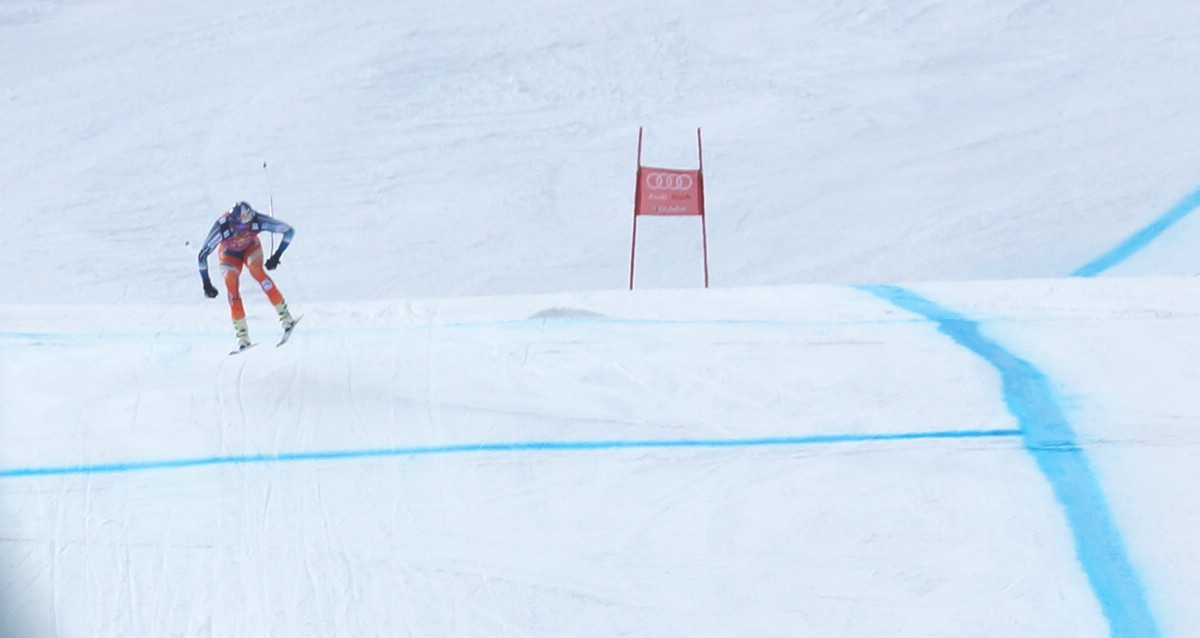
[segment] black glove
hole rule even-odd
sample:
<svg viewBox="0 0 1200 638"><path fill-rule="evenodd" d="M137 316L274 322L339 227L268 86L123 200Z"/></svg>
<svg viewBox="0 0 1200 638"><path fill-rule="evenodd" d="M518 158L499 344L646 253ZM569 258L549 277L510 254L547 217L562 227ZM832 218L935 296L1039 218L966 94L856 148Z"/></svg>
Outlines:
<svg viewBox="0 0 1200 638"><path fill-rule="evenodd" d="M265 265L266 270L273 270L279 265L280 261L280 253L276 251L271 257L266 260Z"/></svg>
<svg viewBox="0 0 1200 638"><path fill-rule="evenodd" d="M204 287L204 292L207 298L215 298L218 294L218 290L213 286L209 280L205 280L203 283Z"/></svg>

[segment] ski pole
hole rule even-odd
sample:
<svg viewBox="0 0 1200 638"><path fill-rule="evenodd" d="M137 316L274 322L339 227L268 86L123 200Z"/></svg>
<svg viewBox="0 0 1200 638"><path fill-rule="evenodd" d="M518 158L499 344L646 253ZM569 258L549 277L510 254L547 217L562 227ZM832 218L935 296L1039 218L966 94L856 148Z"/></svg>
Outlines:
<svg viewBox="0 0 1200 638"><path fill-rule="evenodd" d="M267 162L263 161L263 167L264 175L268 190L269 200L269 216L274 217L273 206L273 194L267 169ZM271 233L271 247L272 253L274 253L275 245L274 233Z"/></svg>
<svg viewBox="0 0 1200 638"><path fill-rule="evenodd" d="M273 217L273 195L270 182L269 175L267 168L267 164L264 160L263 165L264 174L268 190L269 200L269 215Z"/></svg>

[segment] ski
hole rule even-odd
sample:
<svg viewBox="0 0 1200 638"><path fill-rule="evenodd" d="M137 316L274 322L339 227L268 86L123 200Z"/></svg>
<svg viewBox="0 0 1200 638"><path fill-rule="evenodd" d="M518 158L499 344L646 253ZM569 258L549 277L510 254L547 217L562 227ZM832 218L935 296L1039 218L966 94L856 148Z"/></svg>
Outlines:
<svg viewBox="0 0 1200 638"><path fill-rule="evenodd" d="M229 352L229 355L236 355L259 344L256 343L251 343L244 346L242 346Z"/></svg>
<svg viewBox="0 0 1200 638"><path fill-rule="evenodd" d="M297 316L292 322L291 326L284 330L282 337L278 343L277 342L277 347L284 345L289 339L291 334L295 327L299 322L302 318L302 316Z"/></svg>

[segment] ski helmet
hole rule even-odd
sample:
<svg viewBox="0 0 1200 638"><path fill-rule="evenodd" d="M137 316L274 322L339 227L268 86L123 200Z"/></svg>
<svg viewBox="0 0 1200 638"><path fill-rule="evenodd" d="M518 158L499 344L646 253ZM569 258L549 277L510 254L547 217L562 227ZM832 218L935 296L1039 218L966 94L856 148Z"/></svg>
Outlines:
<svg viewBox="0 0 1200 638"><path fill-rule="evenodd" d="M230 210L230 215L233 221L239 225L243 226L247 224L253 219L255 212L253 208L247 203L243 201L239 201L232 206Z"/></svg>

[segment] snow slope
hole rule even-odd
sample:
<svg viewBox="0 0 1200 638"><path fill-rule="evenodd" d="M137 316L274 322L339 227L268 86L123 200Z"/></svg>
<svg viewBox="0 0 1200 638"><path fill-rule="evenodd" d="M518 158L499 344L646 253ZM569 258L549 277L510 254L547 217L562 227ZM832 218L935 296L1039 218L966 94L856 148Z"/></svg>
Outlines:
<svg viewBox="0 0 1200 638"><path fill-rule="evenodd" d="M373 2L145 3L10 0L0 4L0 169L6 228L0 239L0 636L459 636L1196 635L1200 561L1188 532L1200 518L1192 364L1197 354L1196 164L1191 142L1200 17L1189 4L963 1L795 3ZM225 303L202 298L194 258L211 220L236 199L247 199L299 228L275 280L305 321L289 345L226 357L232 338ZM700 235L693 219L639 221L638 291L626 291L636 132L646 126L646 164L694 167L695 127L704 129L711 290L700 290ZM263 296L245 287L252 335L270 344L276 329Z"/></svg>

